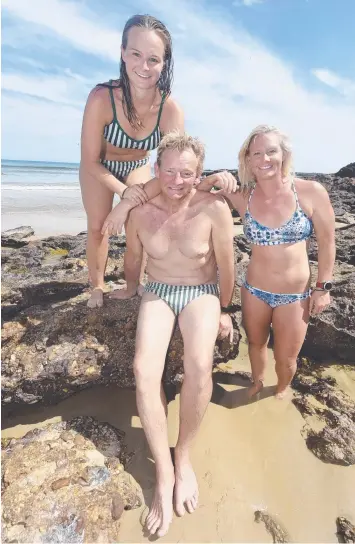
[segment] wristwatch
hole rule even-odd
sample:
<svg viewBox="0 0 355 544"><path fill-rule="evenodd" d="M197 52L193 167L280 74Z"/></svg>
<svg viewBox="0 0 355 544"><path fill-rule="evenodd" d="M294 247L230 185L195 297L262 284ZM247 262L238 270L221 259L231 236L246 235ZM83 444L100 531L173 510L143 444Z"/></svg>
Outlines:
<svg viewBox="0 0 355 544"><path fill-rule="evenodd" d="M329 281L319 282L317 280L316 286L316 290L320 290L329 291L333 288L333 282Z"/></svg>
<svg viewBox="0 0 355 544"><path fill-rule="evenodd" d="M237 309L236 305L230 305L226 307L221 306L221 313L225 313L231 315L229 314L234 314L237 310Z"/></svg>

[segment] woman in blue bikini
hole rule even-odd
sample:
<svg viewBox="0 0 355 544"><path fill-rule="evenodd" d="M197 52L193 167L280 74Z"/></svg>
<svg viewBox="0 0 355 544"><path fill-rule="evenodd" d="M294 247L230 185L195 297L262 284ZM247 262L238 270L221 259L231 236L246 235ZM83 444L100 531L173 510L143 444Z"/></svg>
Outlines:
<svg viewBox="0 0 355 544"><path fill-rule="evenodd" d="M104 275L108 251L108 234L101 234L104 221L111 211L114 193L137 204L143 203L148 199L142 184L152 178L148 152L158 147L162 134L172 130L183 131L184 123L182 110L171 97L172 74L173 66L171 37L163 23L148 15L136 15L127 21L123 31L122 40L120 75L119 79L98 85L90 93L84 113L81 143L80 181L84 206L87 214L88 227L87 254L90 281L92 286L92 293L88 303L89 307L103 306Z"/></svg>
<svg viewBox="0 0 355 544"><path fill-rule="evenodd" d="M271 323L273 328L277 380L276 397L283 398L296 371L297 358L305 338L310 314L314 315L322 311L330 302L330 293L335 255L335 234L334 213L326 190L317 182L295 178L292 173L292 152L287 138L274 127L260 126L252 131L240 150L238 175L241 183L241 190L232 194L224 194L243 218L245 236L252 246L252 252L246 276L242 288L242 312L249 345L249 355L252 367L253 385L249 391L250 397L262 390L267 359L267 346ZM318 245L318 276L315 289L311 290L311 275L307 252L308 242L314 229Z"/></svg>

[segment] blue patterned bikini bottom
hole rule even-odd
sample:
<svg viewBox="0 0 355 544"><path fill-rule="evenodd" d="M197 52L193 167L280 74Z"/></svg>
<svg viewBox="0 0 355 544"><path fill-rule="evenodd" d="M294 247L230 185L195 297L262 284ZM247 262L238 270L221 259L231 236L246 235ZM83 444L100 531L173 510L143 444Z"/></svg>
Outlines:
<svg viewBox="0 0 355 544"><path fill-rule="evenodd" d="M281 305L289 304L300 300L304 300L308 298L311 294L311 289L308 289L306 292L298 294L285 294L273 293L256 288L252 286L244 278L243 286L252 294L267 304L273 309Z"/></svg>

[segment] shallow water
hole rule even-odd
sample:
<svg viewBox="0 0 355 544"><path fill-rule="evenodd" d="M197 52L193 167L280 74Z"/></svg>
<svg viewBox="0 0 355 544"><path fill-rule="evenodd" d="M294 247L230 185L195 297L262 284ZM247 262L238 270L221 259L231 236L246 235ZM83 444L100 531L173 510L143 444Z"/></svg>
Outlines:
<svg viewBox="0 0 355 544"><path fill-rule="evenodd" d="M307 449L302 433L304 420L289 399L285 401L277 401L272 395L275 376L270 352L270 362L263 395L259 402L245 404L245 382L218 372L213 395L192 452L192 459L200 485L200 506L194 514L174 519L168 535L159 540L163 542L272 542L263 524L254 523L254 510L265 508L285 527L294 542L337 542L335 519L342 515L352 519L355 512L355 467L341 467L323 463ZM134 392L113 387L95 387L64 401L54 407L31 409L31 413L8 421L2 436L20 437L34 427L50 422L85 414L110 423L125 431L128 448L136 453L127 469L142 486L146 504L150 503L154 487L154 467L136 411ZM143 535L140 520L144 515L144 507L126 513L122 516L120 542L143 542L147 540ZM335 377L341 387L355 400L355 373L346 372L339 366L329 368L325 372ZM177 395L169 404L169 439L172 447L177 437L179 396ZM226 370L249 370L245 344L241 342L241 352L236 361L223 365Z"/></svg>

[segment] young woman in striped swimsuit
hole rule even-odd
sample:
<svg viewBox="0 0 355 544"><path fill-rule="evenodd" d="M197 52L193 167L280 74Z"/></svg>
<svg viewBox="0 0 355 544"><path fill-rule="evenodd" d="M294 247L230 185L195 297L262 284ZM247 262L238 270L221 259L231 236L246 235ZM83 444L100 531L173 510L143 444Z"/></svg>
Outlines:
<svg viewBox="0 0 355 544"><path fill-rule="evenodd" d="M80 181L83 201L87 216L88 227L87 254L90 281L92 286L92 293L88 303L89 307L103 306L104 275L108 251L108 236L101 234L103 224L111 210L115 193L138 204L143 203L148 199L142 184L152 178L148 153L158 147L163 133L173 130L183 131L184 123L182 110L170 96L171 90L173 65L171 36L163 23L148 15L136 15L127 21L122 36L120 76L118 80L98 85L91 91L84 112L81 143Z"/></svg>

